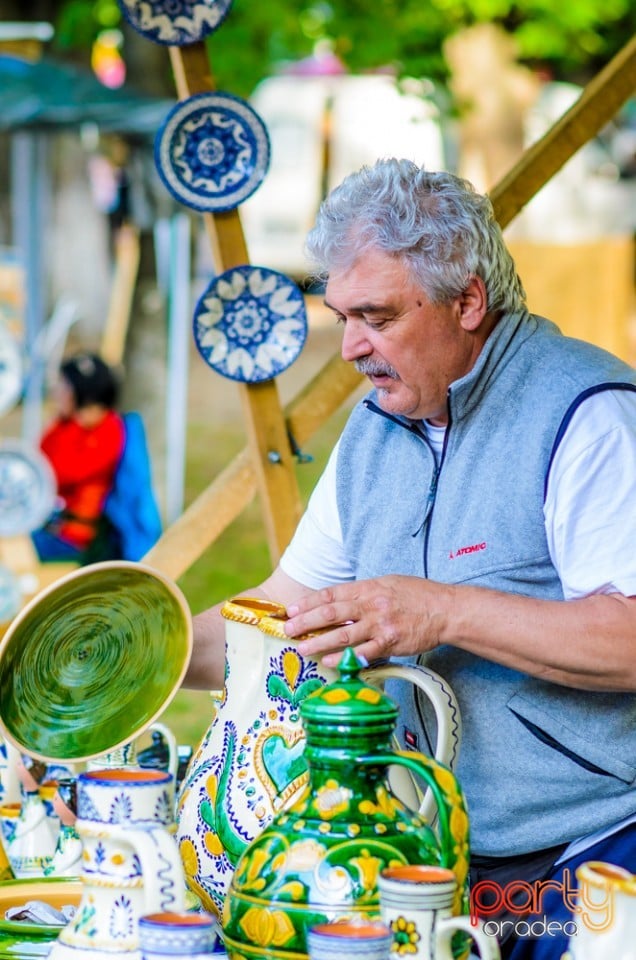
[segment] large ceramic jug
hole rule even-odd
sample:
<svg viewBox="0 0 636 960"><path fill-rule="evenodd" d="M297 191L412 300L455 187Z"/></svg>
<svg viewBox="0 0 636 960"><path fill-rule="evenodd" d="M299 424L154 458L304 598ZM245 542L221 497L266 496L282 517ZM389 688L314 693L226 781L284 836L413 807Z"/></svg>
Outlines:
<svg viewBox="0 0 636 960"><path fill-rule="evenodd" d="M623 868L612 864L598 861L586 861L575 871L578 884L577 902L568 949L562 960L636 960L636 876Z"/></svg>
<svg viewBox="0 0 636 960"><path fill-rule="evenodd" d="M308 777L299 707L307 696L335 678L336 672L298 653L296 642L284 634L285 607L259 598L239 597L224 604L221 611L226 623L226 672L224 692L211 725L191 761L181 788L178 804L178 839L188 884L199 897L207 910L219 915L235 865L249 842L259 835L277 812L291 805L306 785ZM452 691L438 675L421 667L389 663L365 670L365 678L376 684L386 678L401 678L420 688L433 705L437 720L436 757L452 767L457 753L460 735L459 709ZM404 777L399 791L417 808L422 798L414 792L410 779ZM425 796L423 803L427 810L431 809Z"/></svg>
<svg viewBox="0 0 636 960"><path fill-rule="evenodd" d="M138 922L142 915L158 912L184 910L185 879L174 837L174 779L170 773L145 770L104 770L81 773L78 779L78 816L76 827L83 844L81 880L83 884L82 898L74 917L62 931L51 950L50 960L76 960L80 957L90 960L142 960L139 945Z"/></svg>
<svg viewBox="0 0 636 960"><path fill-rule="evenodd" d="M266 956L294 960L307 956L307 931L317 924L347 919L357 914L369 920L380 916L378 877L385 868L408 864L432 864L451 869L457 882L452 910L459 913L465 900L468 865L468 819L460 786L450 770L425 755L393 750L392 737L398 716L397 704L377 688L362 682L356 654L349 647L342 656L339 681L322 687L301 703L300 711L306 734L305 754L310 777L302 794L289 809L278 812L268 827L247 847L237 864L223 908L223 938L231 960L253 960ZM419 813L409 808L391 791L387 769L396 764L422 777L432 791L440 814L437 834Z"/></svg>

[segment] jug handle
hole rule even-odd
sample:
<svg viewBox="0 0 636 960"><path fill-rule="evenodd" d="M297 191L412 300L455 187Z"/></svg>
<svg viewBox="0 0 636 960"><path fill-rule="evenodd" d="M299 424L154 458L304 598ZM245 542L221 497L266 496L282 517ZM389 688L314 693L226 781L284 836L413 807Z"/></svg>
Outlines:
<svg viewBox="0 0 636 960"><path fill-rule="evenodd" d="M376 685L378 680L397 679L408 681L425 693L434 709L437 727L437 736L434 753L435 760L454 770L457 760L461 739L461 716L459 706L453 691L444 679L437 673L419 664L406 664L386 662L373 665L360 672L361 679ZM429 785L420 804L419 811L430 823L434 823L439 807Z"/></svg>
<svg viewBox="0 0 636 960"><path fill-rule="evenodd" d="M360 756L356 762L362 765L396 765L405 767L425 781L437 806L439 818L438 832L441 854L441 865L452 869L457 879L457 888L454 905L454 912L461 914L469 865L469 822L464 797L460 785L452 771L435 760L420 753L409 751L396 751Z"/></svg>
<svg viewBox="0 0 636 960"><path fill-rule="evenodd" d="M168 771L173 775L175 786L177 782L178 766L179 762L177 741L174 734L170 728L161 722L155 722L149 725L149 730L155 730L162 734L168 747Z"/></svg>
<svg viewBox="0 0 636 960"><path fill-rule="evenodd" d="M182 912L186 909L184 896L186 885L182 862L175 840L165 827L159 825L141 829L132 829L111 825L107 835L112 839L132 846L140 860L144 886L145 913L164 912Z"/></svg>

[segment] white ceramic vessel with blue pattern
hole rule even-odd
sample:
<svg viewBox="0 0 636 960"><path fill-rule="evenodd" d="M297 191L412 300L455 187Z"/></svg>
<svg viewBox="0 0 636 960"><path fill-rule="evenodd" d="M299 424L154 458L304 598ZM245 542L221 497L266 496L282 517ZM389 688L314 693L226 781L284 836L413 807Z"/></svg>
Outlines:
<svg viewBox="0 0 636 960"><path fill-rule="evenodd" d="M149 913L184 910L185 879L177 846L174 839L174 779L171 774L159 771L114 769L81 773L78 779L78 818L76 827L83 844L82 869L83 896L73 919L61 932L50 953L50 960L113 960L124 957L128 960L141 960L139 936L139 917Z"/></svg>
<svg viewBox="0 0 636 960"><path fill-rule="evenodd" d="M214 213L234 209L255 192L268 172L270 160L270 142L265 123L246 101L229 93L211 91L194 95L180 102L168 113L155 139L154 156L158 173L167 189L179 202L198 211Z"/></svg>

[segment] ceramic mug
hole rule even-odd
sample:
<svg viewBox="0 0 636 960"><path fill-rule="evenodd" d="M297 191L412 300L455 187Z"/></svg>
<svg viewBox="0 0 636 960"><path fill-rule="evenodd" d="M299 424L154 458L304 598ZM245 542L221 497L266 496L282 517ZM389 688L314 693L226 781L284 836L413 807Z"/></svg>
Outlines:
<svg viewBox="0 0 636 960"><path fill-rule="evenodd" d="M619 957L623 960L636 960L636 876L620 866L600 861L586 861L577 868L578 894L575 914L572 924L574 931L569 940L567 960L602 960Z"/></svg>
<svg viewBox="0 0 636 960"><path fill-rule="evenodd" d="M217 939L217 923L209 913L162 912L142 916L139 920L139 931L141 952L143 960L163 960L172 956L195 958L209 957L212 953Z"/></svg>
<svg viewBox="0 0 636 960"><path fill-rule="evenodd" d="M310 929L307 934L307 946L310 960L342 960L345 956L367 960L389 960L392 942L392 932L384 923L365 921L359 922L340 922L319 924Z"/></svg>
<svg viewBox="0 0 636 960"><path fill-rule="evenodd" d="M424 865L402 865L383 870L379 875L378 882L382 920L392 930L393 942L392 952L401 955L406 953L415 960L452 960L453 954L451 943L454 934L460 930L469 935L477 946L482 960L500 960L499 946L495 938L486 934L481 924L473 925L470 916L458 916L451 914L456 888L456 877L450 869Z"/></svg>

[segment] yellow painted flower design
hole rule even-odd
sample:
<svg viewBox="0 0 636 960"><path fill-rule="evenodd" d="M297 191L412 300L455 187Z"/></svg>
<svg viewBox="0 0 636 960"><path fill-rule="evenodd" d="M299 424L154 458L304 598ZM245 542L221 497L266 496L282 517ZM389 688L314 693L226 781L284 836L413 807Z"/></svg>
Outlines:
<svg viewBox="0 0 636 960"><path fill-rule="evenodd" d="M317 791L314 804L321 818L326 819L331 819L339 815L348 811L352 794L351 790L343 786L333 779L329 779Z"/></svg>
<svg viewBox="0 0 636 960"><path fill-rule="evenodd" d="M404 809L403 805L394 797L390 795L384 787L379 787L376 792L376 804L364 799L359 805L360 812L365 815L375 815L379 814L383 815L389 819L394 820L396 816L396 811Z"/></svg>
<svg viewBox="0 0 636 960"><path fill-rule="evenodd" d="M418 949L417 945L420 940L420 935L415 924L402 916L399 916L391 922L391 928L393 935L393 943L392 952L401 956L409 954L417 954Z"/></svg>
<svg viewBox="0 0 636 960"><path fill-rule="evenodd" d="M379 870L382 862L379 858L371 856L367 849L363 849L360 856L350 860L350 865L358 869L363 889L368 890L376 889Z"/></svg>
<svg viewBox="0 0 636 960"><path fill-rule="evenodd" d="M255 907L250 907L241 919L240 925L249 940L258 946L263 947L277 946L282 948L294 935L294 928L286 913L281 910L272 910Z"/></svg>

